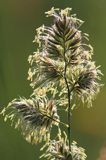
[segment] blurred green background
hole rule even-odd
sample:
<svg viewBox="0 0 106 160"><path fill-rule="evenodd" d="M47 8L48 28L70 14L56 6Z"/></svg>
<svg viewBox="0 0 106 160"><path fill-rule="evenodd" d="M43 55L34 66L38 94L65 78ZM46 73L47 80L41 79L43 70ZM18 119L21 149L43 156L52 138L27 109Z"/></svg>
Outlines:
<svg viewBox="0 0 106 160"><path fill-rule="evenodd" d="M82 27L82 30L90 35L90 43L93 45L95 53L94 57L98 65L101 64L102 66L101 68L103 73L106 75L106 15L106 0L42 0L0 0L0 107L7 105L9 101L19 96L23 96L27 97L31 94L32 90L29 86L29 82L27 80L27 72L29 66L27 60L28 55L35 51L36 49L32 42L34 38L35 33L35 29L44 23L46 24L49 23L49 20L45 18L44 12L49 10L53 6L62 8L69 7L73 7L73 13L77 13L78 17L85 21L85 23ZM97 99L94 103L94 107L90 109L82 107L82 106L73 112L72 121L72 130L73 138L82 146L87 150L86 152L88 156L87 160L96 160L98 156L99 151L102 145L106 140L106 85L102 90ZM8 123L4 123L2 118L0 118L0 160L37 160L39 153L39 145L33 146L27 143L20 134L20 132L15 130L10 127ZM103 82L105 83L106 78L103 76Z"/></svg>

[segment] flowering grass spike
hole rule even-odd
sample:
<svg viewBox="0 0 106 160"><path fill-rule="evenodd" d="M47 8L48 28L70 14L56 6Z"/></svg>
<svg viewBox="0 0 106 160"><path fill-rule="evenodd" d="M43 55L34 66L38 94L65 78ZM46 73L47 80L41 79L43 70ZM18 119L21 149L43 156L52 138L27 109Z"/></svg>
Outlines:
<svg viewBox="0 0 106 160"><path fill-rule="evenodd" d="M31 142L33 144L40 142L45 141L45 144L43 148L47 148L44 155L40 156L48 160L85 160L87 156L84 149L78 146L76 142L72 140L71 135L71 113L73 109L77 104L77 101L80 101L88 107L92 106L92 102L96 96L99 92L102 85L100 82L102 73L99 68L92 59L93 55L93 47L89 43L89 38L88 34L82 32L80 28L84 22L77 18L75 14L71 14L72 10L71 8L61 9L52 7L50 11L46 12L46 17L53 17L53 23L49 26L43 25L36 30L36 34L35 38L33 42L37 44L38 48L36 50L33 54L29 56L28 61L30 63L30 67L28 73L28 80L30 80L30 86L32 87L33 91L29 99L22 98L13 100L7 107L3 109L1 113L4 117L4 121L10 119L12 125L15 125L15 128L21 128L23 134L27 141ZM62 117L57 114L58 108L61 112L61 109L65 109L67 116L67 120L64 122L61 121ZM51 138L51 130L53 126L58 126L58 130L56 134L56 138ZM60 124L67 128L67 133L60 131Z"/></svg>

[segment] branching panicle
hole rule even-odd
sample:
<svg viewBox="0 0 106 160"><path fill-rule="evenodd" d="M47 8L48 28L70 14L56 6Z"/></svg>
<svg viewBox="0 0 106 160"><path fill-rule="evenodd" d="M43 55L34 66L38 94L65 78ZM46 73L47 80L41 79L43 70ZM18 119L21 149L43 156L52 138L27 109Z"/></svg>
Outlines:
<svg viewBox="0 0 106 160"><path fill-rule="evenodd" d="M1 113L5 116L4 120L10 119L12 125L15 125L15 128L22 128L22 133L29 142L34 143L38 143L45 139L47 149L43 157L49 160L85 160L87 157L83 148L77 146L77 143L71 139L71 111L77 104L73 103L76 99L80 100L88 106L92 106L92 102L99 91L102 85L100 83L102 73L92 60L93 52L92 45L88 44L89 38L88 34L82 33L80 28L83 23L83 21L77 18L76 15L71 14L71 8L62 9L62 10L53 7L50 11L46 12L47 17L53 17L53 23L51 26L47 26L43 25L36 30L37 33L33 42L39 45L36 52L29 56L28 61L30 63L30 67L28 73L28 78L31 82L31 87L33 88L33 92L29 99L22 98L13 100L8 107L3 109ZM62 136L60 129L58 134L57 139L51 140L50 136L50 132L53 125L57 125L59 129L59 124L65 125L63 126L67 128L67 135L64 131L64 136ZM67 113L67 120L65 123L61 121L57 112L59 106L61 112L61 106Z"/></svg>

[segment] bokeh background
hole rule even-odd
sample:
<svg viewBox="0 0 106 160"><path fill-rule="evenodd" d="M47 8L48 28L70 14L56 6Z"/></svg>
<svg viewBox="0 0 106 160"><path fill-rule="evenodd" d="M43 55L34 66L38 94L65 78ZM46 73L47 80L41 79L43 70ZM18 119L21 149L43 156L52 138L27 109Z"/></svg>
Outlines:
<svg viewBox="0 0 106 160"><path fill-rule="evenodd" d="M82 30L90 35L90 43L93 45L95 53L94 58L96 59L97 65L101 64L102 71L106 76L106 0L0 0L0 106L1 108L7 105L9 101L19 96L23 96L27 97L31 94L32 90L29 86L29 82L27 80L27 72L29 66L27 60L28 55L37 50L32 42L34 38L35 33L35 29L44 23L49 23L49 20L45 18L44 12L49 10L53 6L62 8L69 7L73 7L73 13L77 13L78 17L85 21L85 23L82 27ZM106 85L99 95L94 103L94 107L89 109L81 106L73 112L72 121L72 138L76 140L82 146L87 150L86 152L88 156L87 160L97 160L99 151L102 145L106 140ZM0 160L37 160L39 153L39 145L33 146L27 143L20 134L20 132L15 130L10 127L8 123L4 123L2 117L0 117ZM105 75L102 80L103 80L104 84L106 80Z"/></svg>

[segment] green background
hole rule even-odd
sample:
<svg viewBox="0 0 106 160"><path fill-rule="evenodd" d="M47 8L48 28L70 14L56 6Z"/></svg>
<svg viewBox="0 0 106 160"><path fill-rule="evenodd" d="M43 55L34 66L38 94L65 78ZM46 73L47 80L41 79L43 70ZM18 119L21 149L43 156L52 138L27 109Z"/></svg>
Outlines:
<svg viewBox="0 0 106 160"><path fill-rule="evenodd" d="M7 105L9 101L19 96L23 96L27 97L31 94L32 90L29 86L29 82L27 80L27 72L29 66L27 60L28 55L37 50L32 42L34 38L35 33L35 29L44 23L46 24L49 23L49 20L45 18L44 12L49 10L53 6L62 8L69 7L73 7L73 13L77 13L78 17L85 21L84 25L82 26L82 30L90 35L90 43L93 45L95 53L94 58L97 63L97 65L101 64L102 65L101 69L105 76L106 74L106 24L106 0L42 0L0 0L0 106L1 108ZM93 105L95 106L90 109L81 106L73 112L72 121L72 131L73 137L82 147L86 148L88 156L87 160L96 160L98 156L99 151L101 147L106 140L106 86L104 86ZM20 132L15 130L9 126L9 124L3 122L3 118L1 116L0 121L0 160L38 160L39 150L39 145L33 146L27 143L20 134ZM105 83L106 78L103 76L103 83Z"/></svg>

